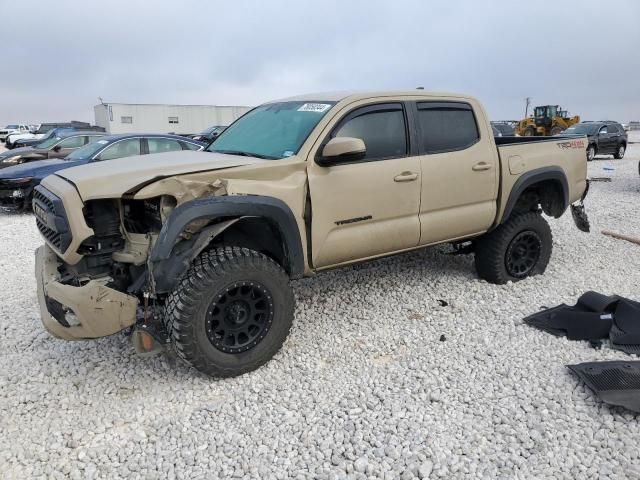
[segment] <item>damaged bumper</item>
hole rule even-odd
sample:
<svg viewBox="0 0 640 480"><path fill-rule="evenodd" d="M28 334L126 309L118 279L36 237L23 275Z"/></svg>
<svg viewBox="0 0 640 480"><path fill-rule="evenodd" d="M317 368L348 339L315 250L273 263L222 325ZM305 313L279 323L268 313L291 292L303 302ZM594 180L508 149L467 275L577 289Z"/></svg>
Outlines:
<svg viewBox="0 0 640 480"><path fill-rule="evenodd" d="M36 262L35 269L38 299L42 322L46 330L56 337L68 340L76 340L103 337L116 333L134 324L136 320L137 298L105 286L106 281L92 280L80 287L63 284L57 281L58 258L52 249L46 244L36 249Z"/></svg>
<svg viewBox="0 0 640 480"><path fill-rule="evenodd" d="M577 228L582 231L587 233L590 232L590 223L586 211L585 212L584 200L588 193L590 185L589 180L587 180L585 189L579 201L574 204L570 205L572 217Z"/></svg>

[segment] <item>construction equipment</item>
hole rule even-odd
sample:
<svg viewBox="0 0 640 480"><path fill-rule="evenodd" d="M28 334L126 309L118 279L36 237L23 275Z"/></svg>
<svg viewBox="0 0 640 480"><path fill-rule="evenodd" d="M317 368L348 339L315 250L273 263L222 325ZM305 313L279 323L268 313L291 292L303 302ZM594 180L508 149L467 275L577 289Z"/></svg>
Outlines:
<svg viewBox="0 0 640 480"><path fill-rule="evenodd" d="M523 136L550 136L558 134L570 126L580 122L580 117L576 116L570 117L568 111L562 110L560 106L556 105L546 105L544 106L538 106L534 108L534 115L519 121L515 129L516 134Z"/></svg>

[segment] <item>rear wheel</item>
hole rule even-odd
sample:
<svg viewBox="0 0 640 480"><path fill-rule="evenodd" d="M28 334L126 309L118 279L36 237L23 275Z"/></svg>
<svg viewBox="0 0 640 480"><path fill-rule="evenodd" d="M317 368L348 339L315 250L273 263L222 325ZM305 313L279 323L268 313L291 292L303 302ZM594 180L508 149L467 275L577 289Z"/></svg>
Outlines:
<svg viewBox="0 0 640 480"><path fill-rule="evenodd" d="M533 127L529 126L524 131L524 136L530 137L531 136L535 136L535 130Z"/></svg>
<svg viewBox="0 0 640 480"><path fill-rule="evenodd" d="M622 144L618 146L614 156L615 159L621 159L623 158L626 151L626 148L624 144Z"/></svg>
<svg viewBox="0 0 640 480"><path fill-rule="evenodd" d="M586 153L587 161L592 161L595 157L596 152L595 147L594 145L589 145Z"/></svg>
<svg viewBox="0 0 640 480"><path fill-rule="evenodd" d="M482 237L476 242L475 257L475 266L480 277L492 283L503 284L509 281L518 281L530 276L544 273L552 252L552 235L549 225L539 212L529 212L514 215L495 229Z"/></svg>
<svg viewBox="0 0 640 480"><path fill-rule="evenodd" d="M562 128L558 126L554 126L551 130L550 132L551 136L557 135L561 133L563 130Z"/></svg>
<svg viewBox="0 0 640 480"><path fill-rule="evenodd" d="M282 268L271 259L260 253L245 248L227 247L203 252L195 261L167 300L165 312L165 323L171 341L179 357L203 373L216 377L231 377L251 371L266 363L281 347L289 332L294 317L294 298L287 275Z"/></svg>

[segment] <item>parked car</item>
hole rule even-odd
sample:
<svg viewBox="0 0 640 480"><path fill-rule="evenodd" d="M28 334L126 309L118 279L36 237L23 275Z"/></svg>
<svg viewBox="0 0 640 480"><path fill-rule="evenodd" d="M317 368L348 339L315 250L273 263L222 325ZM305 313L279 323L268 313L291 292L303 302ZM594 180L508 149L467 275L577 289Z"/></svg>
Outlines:
<svg viewBox="0 0 640 480"><path fill-rule="evenodd" d="M501 132L493 125L491 125L492 130L494 137L501 137L503 136Z"/></svg>
<svg viewBox="0 0 640 480"><path fill-rule="evenodd" d="M73 151L105 135L104 133L98 132L68 131L47 139L39 143L34 147L24 147L7 151L0 154L0 170L4 168L23 163L52 158L64 158Z"/></svg>
<svg viewBox="0 0 640 480"><path fill-rule="evenodd" d="M29 134L29 126L25 124L8 124L4 128L0 129L0 142L5 142L7 137L11 134L19 133L22 134Z"/></svg>
<svg viewBox="0 0 640 480"><path fill-rule="evenodd" d="M627 133L619 122L609 121L585 121L572 126L563 131L560 135L587 135L588 141L586 152L587 160L592 161L596 155L601 155L608 154L612 155L617 159L622 159L626 151L628 140Z"/></svg>
<svg viewBox="0 0 640 480"><path fill-rule="evenodd" d="M504 284L545 272L554 245L550 228L542 213L557 219L571 206L579 229L589 228L581 202L587 187L586 137L493 137L481 104L469 96L432 94L414 90L379 94L315 94L262 104L240 118L202 152L182 151L70 168L47 177L34 189L33 210L45 244L36 251L35 274L43 326L55 336L66 340L98 338L128 329L138 352L169 346L192 367L215 377L228 377L257 369L282 347L294 320L295 298L289 281L332 268L448 242L474 253L477 273L488 282Z"/></svg>
<svg viewBox="0 0 640 480"><path fill-rule="evenodd" d="M202 142L210 143L222 133L227 127L225 126L213 126L204 130L198 134L191 137L195 140L204 141Z"/></svg>
<svg viewBox="0 0 640 480"><path fill-rule="evenodd" d="M33 146L46 137L50 135L52 131L61 129L68 130L96 131L101 132L105 132L104 127L93 126L85 122L72 121L72 122L47 123L41 124L35 132L14 133L9 135L6 139L6 147L10 149L25 146Z"/></svg>
<svg viewBox="0 0 640 480"><path fill-rule="evenodd" d="M44 177L64 169L89 163L151 153L157 153L181 150L202 150L207 144L179 136L146 134L144 135L130 134L97 137L90 143L72 152L63 159L51 159L35 161L12 166L0 170L0 207L12 209L30 209L33 188L41 182Z"/></svg>

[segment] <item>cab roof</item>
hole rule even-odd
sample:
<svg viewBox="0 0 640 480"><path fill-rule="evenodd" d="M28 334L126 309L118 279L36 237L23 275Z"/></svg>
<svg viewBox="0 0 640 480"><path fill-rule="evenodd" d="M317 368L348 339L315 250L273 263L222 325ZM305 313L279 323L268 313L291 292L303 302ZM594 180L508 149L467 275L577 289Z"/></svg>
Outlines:
<svg viewBox="0 0 640 480"><path fill-rule="evenodd" d="M443 97L466 98L470 98L469 96L448 92L435 92L418 89L413 90L383 91L350 91L328 92L324 92L305 94L285 98L265 103L272 103L288 101L319 101L338 102L344 100L355 101L375 97L392 97L405 96L428 97Z"/></svg>

